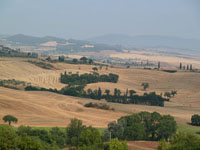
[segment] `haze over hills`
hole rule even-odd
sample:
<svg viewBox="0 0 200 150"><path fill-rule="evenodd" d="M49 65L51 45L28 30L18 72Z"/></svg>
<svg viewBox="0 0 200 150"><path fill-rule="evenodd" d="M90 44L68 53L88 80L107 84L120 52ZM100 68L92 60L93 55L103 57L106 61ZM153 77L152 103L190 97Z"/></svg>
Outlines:
<svg viewBox="0 0 200 150"><path fill-rule="evenodd" d="M99 43L112 44L123 45L131 47L140 48L173 48L178 49L193 50L200 51L200 40L193 39L189 39L172 36L162 36L150 35L132 36L120 34L106 34L108 35L104 35L91 38L87 39L87 40Z"/></svg>
<svg viewBox="0 0 200 150"><path fill-rule="evenodd" d="M127 48L130 49L136 49L134 48L141 49L162 48L173 49L177 49L189 51L192 50L195 52L200 52L200 40L194 39L189 39L172 36L158 36L152 35L132 36L120 34L109 34L101 36L90 38L85 40L67 39L57 37L49 36L39 37L31 36L20 34L10 36L8 35L0 35L0 44L4 44L6 41L6 43L11 45L12 46L31 46L42 47L40 46L49 47L53 47L57 48L55 49L58 53L62 53L64 54L70 52L83 52L87 51L98 52L102 50L115 50L119 51ZM54 42L54 44L50 43L47 42ZM48 43L46 44L43 43Z"/></svg>
<svg viewBox="0 0 200 150"><path fill-rule="evenodd" d="M62 43L60 42L66 42L66 40L64 39L50 36L40 37L30 36L21 34L18 34L14 35L5 37L6 40L13 43L13 44L24 45L39 45L43 43L45 43L49 41L54 41Z"/></svg>
<svg viewBox="0 0 200 150"><path fill-rule="evenodd" d="M31 36L20 34L15 34L17 35L7 36L0 36L0 44L4 45L5 46L10 46L14 48L20 48L26 46L26 47L29 46L29 50L33 48L31 47L36 47L32 49L34 50L35 49L44 49L45 47L45 54L48 54L52 53L52 48L54 48L53 51L53 53L65 54L77 52L89 52L87 51L97 52L103 50L114 50L119 51L121 50L121 46L114 45L108 44L102 44L104 43L99 44L95 42L91 42L84 40L68 39L68 40L61 38L51 36L39 37Z"/></svg>

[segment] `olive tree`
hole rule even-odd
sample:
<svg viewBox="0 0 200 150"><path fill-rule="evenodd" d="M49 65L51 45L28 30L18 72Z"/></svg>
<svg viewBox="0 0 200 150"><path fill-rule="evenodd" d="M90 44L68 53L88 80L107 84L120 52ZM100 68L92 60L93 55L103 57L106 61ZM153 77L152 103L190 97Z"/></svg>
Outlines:
<svg viewBox="0 0 200 150"><path fill-rule="evenodd" d="M9 124L10 126L12 122L17 123L18 121L18 120L15 116L9 115L7 115L3 117L4 122L8 122Z"/></svg>

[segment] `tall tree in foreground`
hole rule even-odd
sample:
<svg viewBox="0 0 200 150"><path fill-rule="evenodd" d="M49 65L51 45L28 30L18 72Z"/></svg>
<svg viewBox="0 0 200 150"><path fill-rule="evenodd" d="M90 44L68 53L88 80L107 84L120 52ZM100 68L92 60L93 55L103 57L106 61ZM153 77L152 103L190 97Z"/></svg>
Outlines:
<svg viewBox="0 0 200 150"><path fill-rule="evenodd" d="M199 150L200 148L200 138L197 136L192 134L188 134L180 132L178 133L174 136L171 138L173 139L171 139L169 144L164 140L161 141L159 146L158 149L159 150Z"/></svg>
<svg viewBox="0 0 200 150"><path fill-rule="evenodd" d="M116 137L114 140L113 138L110 142L109 146L109 150L128 150L128 146L126 142L120 142Z"/></svg>
<svg viewBox="0 0 200 150"><path fill-rule="evenodd" d="M9 124L10 126L12 122L17 123L18 121L19 120L15 117L11 115L7 115L3 117L4 122L8 122Z"/></svg>

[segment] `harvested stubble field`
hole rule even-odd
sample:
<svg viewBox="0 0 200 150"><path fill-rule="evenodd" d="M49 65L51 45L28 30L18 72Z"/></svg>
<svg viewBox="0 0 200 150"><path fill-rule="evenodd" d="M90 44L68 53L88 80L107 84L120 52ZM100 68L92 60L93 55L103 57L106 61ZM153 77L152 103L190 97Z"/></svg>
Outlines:
<svg viewBox="0 0 200 150"><path fill-rule="evenodd" d="M144 93L141 86L141 82L149 82L150 87L147 92L155 91L158 93L162 93L173 90L177 90L178 94L168 102L165 103L165 107L160 107L140 105L129 105L113 103L108 103L104 101L99 102L105 102L116 110L115 112L90 108L86 108L82 105L89 102L94 102L94 100L80 98L67 96L46 92L28 92L9 89L1 87L0 90L0 117L6 114L12 114L19 118L19 122L18 125L45 126L66 126L69 122L71 118L76 117L82 120L87 125L92 125L96 127L106 127L107 123L120 117L126 114L142 111L147 111L151 112L156 111L165 114L170 114L174 116L178 123L185 124L190 121L191 114L192 115L200 112L200 73L179 71L175 73L169 73L161 71L153 70L136 69L132 68L127 69L123 68L108 68L106 71L105 67L97 72L105 74L111 72L119 75L119 83L100 83L90 84L85 88L90 88L94 89L100 87L103 89L110 89L111 91L115 88L119 88L123 92L125 92L127 88L136 90L140 94ZM53 64L57 70L46 70L27 62L27 59L17 58L0 58L0 79L14 79L28 82L34 85L47 88L55 88L59 89L65 86L65 85L59 82L59 75L65 71L75 73L77 72L82 73L91 72L94 66L86 65L76 65L60 63L53 63Z"/></svg>
<svg viewBox="0 0 200 150"><path fill-rule="evenodd" d="M67 126L69 123L71 118L77 118L82 120L84 124L93 126L98 127L105 127L111 120L115 120L121 116L125 114L125 113L109 111L84 107L81 103L81 101L88 101L83 99L67 96L57 94L48 92L28 92L16 90L9 89L0 87L0 118L7 114L11 114L15 116L19 119L18 125L41 126L47 127L48 126ZM0 122L2 123L2 119Z"/></svg>
<svg viewBox="0 0 200 150"><path fill-rule="evenodd" d="M157 150L158 144L158 142L152 141L130 141L129 143L128 141L128 146L129 150Z"/></svg>
<svg viewBox="0 0 200 150"><path fill-rule="evenodd" d="M181 62L185 65L190 64L194 64L192 65L198 68L200 67L200 61L199 56L200 58L200 53L194 52L186 52L182 51L177 53L172 54L168 53L161 54L157 51L154 50L138 51L133 50L129 52L114 52L110 54L110 57L112 57L124 59L135 59L144 60L148 60L151 62L158 63L156 62L161 61L162 64L167 64L170 66L176 67L179 66L180 61Z"/></svg>

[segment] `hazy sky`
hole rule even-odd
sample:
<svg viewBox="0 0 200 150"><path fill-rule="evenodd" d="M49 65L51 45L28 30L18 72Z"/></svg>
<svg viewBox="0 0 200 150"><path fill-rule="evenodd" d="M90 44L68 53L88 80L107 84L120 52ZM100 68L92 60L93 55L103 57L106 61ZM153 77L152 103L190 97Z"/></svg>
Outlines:
<svg viewBox="0 0 200 150"><path fill-rule="evenodd" d="M0 34L16 34L20 33L29 35L40 36L44 36L48 35L61 37L82 39L105 34L116 33L132 35L162 35L183 37L200 39L200 0L0 0Z"/></svg>

